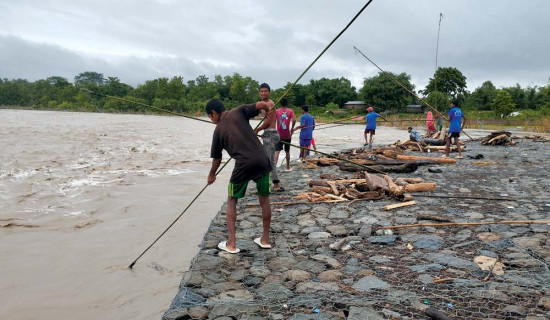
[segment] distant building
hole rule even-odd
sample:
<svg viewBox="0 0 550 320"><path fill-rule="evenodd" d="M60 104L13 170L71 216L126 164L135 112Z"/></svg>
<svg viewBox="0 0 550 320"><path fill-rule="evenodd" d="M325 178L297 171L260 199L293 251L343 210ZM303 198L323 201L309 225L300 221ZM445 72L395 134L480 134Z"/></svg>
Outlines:
<svg viewBox="0 0 550 320"><path fill-rule="evenodd" d="M362 101L349 101L344 104L344 108L347 109L366 109L367 105L366 102Z"/></svg>
<svg viewBox="0 0 550 320"><path fill-rule="evenodd" d="M408 113L422 113L423 111L422 105L408 105L405 107L405 111Z"/></svg>

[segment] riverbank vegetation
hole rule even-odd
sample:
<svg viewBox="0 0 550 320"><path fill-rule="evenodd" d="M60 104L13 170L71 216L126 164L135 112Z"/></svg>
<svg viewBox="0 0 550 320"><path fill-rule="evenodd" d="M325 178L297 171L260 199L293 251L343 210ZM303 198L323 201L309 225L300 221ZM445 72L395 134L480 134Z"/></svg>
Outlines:
<svg viewBox="0 0 550 320"><path fill-rule="evenodd" d="M471 92L467 90L466 78L457 68L440 66L425 88L417 89L411 82L411 76L405 73L387 75L382 73L364 80L361 88L355 88L345 77L313 79L306 84L296 84L287 95L290 105L299 116L301 105L309 105L311 113L322 121L334 121L365 114L365 110L346 110L344 104L349 101L364 101L378 112L383 112L394 119L422 119L423 115L405 114L407 104L421 104L424 111L430 110L423 101L443 112L447 111L451 99L458 99L469 120L469 126L489 129L493 126L524 126L535 127L537 132L549 130L550 116L550 82L544 86L530 86L526 88L519 86L496 88L491 81L487 81ZM173 112L200 115L209 98L219 98L229 107L258 100L258 81L237 73L225 76L217 75L212 79L202 75L193 80L186 81L180 76L158 78L133 87L120 81L117 77L105 77L100 73L88 71L76 75L71 83L67 78L54 76L32 82L22 79L0 79L0 106L14 108L100 112L137 113L150 113L163 112L146 106L152 106ZM288 82L283 88L272 88L272 99L276 101L292 85ZM416 93L416 97L406 90Z"/></svg>

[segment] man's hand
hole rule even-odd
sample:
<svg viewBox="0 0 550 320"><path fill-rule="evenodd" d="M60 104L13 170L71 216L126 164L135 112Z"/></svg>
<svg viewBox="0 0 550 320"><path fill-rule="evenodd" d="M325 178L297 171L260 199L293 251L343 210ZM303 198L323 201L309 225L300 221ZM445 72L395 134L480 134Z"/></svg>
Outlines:
<svg viewBox="0 0 550 320"><path fill-rule="evenodd" d="M207 181L209 185L213 183L213 181L214 183L216 179L216 175L214 174L209 174L208 177Z"/></svg>

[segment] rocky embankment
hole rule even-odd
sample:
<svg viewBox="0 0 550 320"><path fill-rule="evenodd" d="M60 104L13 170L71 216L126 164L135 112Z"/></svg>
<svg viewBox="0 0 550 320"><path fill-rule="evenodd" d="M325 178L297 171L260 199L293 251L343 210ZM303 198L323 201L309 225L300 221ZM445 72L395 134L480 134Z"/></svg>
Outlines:
<svg viewBox="0 0 550 320"><path fill-rule="evenodd" d="M550 221L550 143L521 139L514 147L484 146L477 142L468 143L464 158L454 164L437 166L441 171L423 165L411 174L390 174L394 177L414 177L438 184L436 190L421 195L458 196L463 198L415 197L417 205L386 211L382 207L398 202L390 198L374 201L273 205L272 249L262 249L252 242L261 232L261 215L252 184L247 196L238 203L237 244L242 253L233 255L217 250L217 244L226 238L224 206L212 222L204 238L201 250L182 279L179 292L162 319L480 319L546 319L550 317L550 256L549 225L528 223L445 226L427 226L387 230L380 227L410 224L451 222ZM323 172L349 178L353 174L339 171L337 166L308 168L295 162L292 172L280 173L286 192L272 194L271 202L298 202L292 197L310 190L306 180L317 179ZM475 199L477 197L497 198L501 200ZM468 158L482 154L482 159Z"/></svg>

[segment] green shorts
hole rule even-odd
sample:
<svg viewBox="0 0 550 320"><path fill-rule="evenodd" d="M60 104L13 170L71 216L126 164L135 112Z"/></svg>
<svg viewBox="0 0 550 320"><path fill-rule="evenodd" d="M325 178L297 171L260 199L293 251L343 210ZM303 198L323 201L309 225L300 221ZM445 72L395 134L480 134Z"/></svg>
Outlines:
<svg viewBox="0 0 550 320"><path fill-rule="evenodd" d="M258 196L269 196L270 192L271 185L270 176L269 172L259 178L253 180L256 184ZM228 190L228 196L236 198L240 198L244 197L247 189L248 182L237 184L229 183Z"/></svg>

